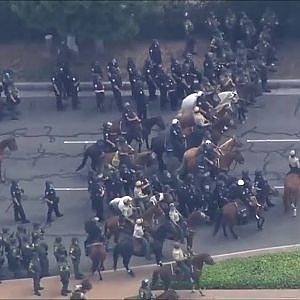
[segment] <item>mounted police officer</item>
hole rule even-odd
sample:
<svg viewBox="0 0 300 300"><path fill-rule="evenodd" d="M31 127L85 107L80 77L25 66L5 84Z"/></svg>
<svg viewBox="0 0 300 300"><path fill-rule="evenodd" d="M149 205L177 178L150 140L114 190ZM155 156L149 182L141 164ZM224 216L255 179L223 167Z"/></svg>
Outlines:
<svg viewBox="0 0 300 300"><path fill-rule="evenodd" d="M295 150L291 150L288 158L290 170L291 174L292 173L300 174L300 164L299 159L296 155L296 151Z"/></svg>
<svg viewBox="0 0 300 300"><path fill-rule="evenodd" d="M276 205L270 201L269 194L269 188L267 180L263 178L262 171L258 170L255 170L254 187L256 192L256 196L258 201L263 202L260 204L265 205L265 203L268 207L272 207Z"/></svg>
<svg viewBox="0 0 300 300"><path fill-rule="evenodd" d="M104 206L105 188L103 182L102 182L99 180L94 183L94 187L91 194L93 205L96 212L96 218L97 216L100 220L104 220L104 209L103 204Z"/></svg>
<svg viewBox="0 0 300 300"><path fill-rule="evenodd" d="M181 271L190 279L191 283L194 283L194 281L192 277L192 273L190 268L186 263L187 256L183 251L181 248L179 243L175 243L172 252L172 256L176 263L176 264L180 271Z"/></svg>
<svg viewBox="0 0 300 300"><path fill-rule="evenodd" d="M117 150L116 144L113 141L112 132L111 130L112 124L110 121L103 123L103 139L105 143L103 151L107 153L113 152Z"/></svg>
<svg viewBox="0 0 300 300"><path fill-rule="evenodd" d="M46 181L45 186L45 200L48 206L47 219L47 223L53 222L52 221L52 214L54 210L56 217L61 217L64 215L60 213L58 206L59 201L59 197L56 194L56 192L54 186L52 182Z"/></svg>
<svg viewBox="0 0 300 300"><path fill-rule="evenodd" d="M33 253L33 257L30 262L28 270L33 280L33 285L34 295L41 296L40 290L43 290L44 288L40 286L41 270L40 260L37 252L35 250Z"/></svg>
<svg viewBox="0 0 300 300"><path fill-rule="evenodd" d="M18 183L16 180L12 180L10 190L11 195L13 204L15 222L21 221L24 224L29 223L29 222L26 217L22 204L22 195L24 192L25 191L21 188L20 188Z"/></svg>
<svg viewBox="0 0 300 300"><path fill-rule="evenodd" d="M121 128L121 132L123 136L125 136L127 135L127 131L131 129L132 124L137 123L135 122L140 122L140 120L137 114L133 111L132 107L129 102L126 102L124 105L124 109L122 115Z"/></svg>
<svg viewBox="0 0 300 300"><path fill-rule="evenodd" d="M81 257L81 251L78 238L74 237L73 237L69 251L69 255L70 255L73 266L74 274L76 280L79 280L83 278L83 276L79 270L80 261Z"/></svg>
<svg viewBox="0 0 300 300"><path fill-rule="evenodd" d="M133 237L142 243L145 250L145 257L147 260L151 260L151 253L150 244L148 240L146 238L144 229L143 224L143 218L142 220L141 218L136 220L134 227Z"/></svg>
<svg viewBox="0 0 300 300"><path fill-rule="evenodd" d="M136 105L137 110L137 114L140 119L147 119L147 99L144 91L143 86L141 81L139 81L135 84L134 89L134 97Z"/></svg>
<svg viewBox="0 0 300 300"><path fill-rule="evenodd" d="M170 221L170 225L174 228L173 229L178 235L181 243L185 242L184 241L184 233L181 227L181 223L183 220L183 219L181 215L176 208L175 204L174 203L170 203L169 208L169 215L168 215L171 222Z"/></svg>

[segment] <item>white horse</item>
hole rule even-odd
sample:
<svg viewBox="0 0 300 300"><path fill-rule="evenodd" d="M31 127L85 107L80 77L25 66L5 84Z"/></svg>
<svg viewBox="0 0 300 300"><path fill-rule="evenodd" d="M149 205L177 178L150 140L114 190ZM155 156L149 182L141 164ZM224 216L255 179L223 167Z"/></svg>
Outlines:
<svg viewBox="0 0 300 300"><path fill-rule="evenodd" d="M236 91L224 91L226 92L222 92L215 95L217 98L218 105L215 108L217 112L219 111L225 106L229 107L232 111L232 104L236 103L240 100ZM182 102L181 108L181 112L185 113L186 112L192 112L197 103L197 99L198 97L203 95L203 91L200 91L196 93L193 93L184 98Z"/></svg>

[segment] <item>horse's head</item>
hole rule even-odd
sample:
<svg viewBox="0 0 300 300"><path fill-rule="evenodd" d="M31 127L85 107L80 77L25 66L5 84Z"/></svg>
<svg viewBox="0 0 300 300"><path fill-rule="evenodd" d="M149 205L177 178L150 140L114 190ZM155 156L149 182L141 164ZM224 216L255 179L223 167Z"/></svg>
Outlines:
<svg viewBox="0 0 300 300"><path fill-rule="evenodd" d="M18 147L16 141L17 140L13 137L12 137L8 139L7 142L7 147L10 149L8 150L15 151L19 148Z"/></svg>
<svg viewBox="0 0 300 300"><path fill-rule="evenodd" d="M196 210L189 216L188 221L188 225L192 227L199 225L203 219L205 222L209 222L210 221L210 217L204 213L204 212L199 209L197 210Z"/></svg>
<svg viewBox="0 0 300 300"><path fill-rule="evenodd" d="M212 256L206 253L202 254L200 254L199 257L200 260L201 258L203 262L208 265L214 265L215 263L212 257L210 257Z"/></svg>
<svg viewBox="0 0 300 300"><path fill-rule="evenodd" d="M236 162L240 164L244 164L245 161L244 156L243 156L241 151L237 150L236 149L233 153L234 157L233 157Z"/></svg>

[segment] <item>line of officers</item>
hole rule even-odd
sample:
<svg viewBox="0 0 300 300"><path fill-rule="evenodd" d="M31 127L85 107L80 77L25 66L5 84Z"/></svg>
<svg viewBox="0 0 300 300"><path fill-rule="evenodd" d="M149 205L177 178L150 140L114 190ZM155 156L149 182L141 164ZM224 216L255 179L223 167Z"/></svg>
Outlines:
<svg viewBox="0 0 300 300"><path fill-rule="evenodd" d="M6 213L12 206L14 211L14 219L16 223L20 222L24 224L31 222L27 218L23 206L23 201L22 196L24 193L24 189L20 187L18 180L12 180L10 188L10 192L12 201L11 202L6 210ZM63 216L59 209L59 202L60 200L56 193L53 183L49 181L45 181L45 191L44 195L43 200L47 205L48 208L46 222L50 224L53 220L52 216L54 212L57 218Z"/></svg>
<svg viewBox="0 0 300 300"><path fill-rule="evenodd" d="M40 284L40 279L49 275L49 261L48 254L49 250L47 244L44 240L45 228L43 228L37 223L33 223L33 228L30 233L25 227L19 225L16 232L10 232L8 228L3 228L0 237L0 271L7 259L8 269L13 273L15 278L20 278L25 270L27 276L33 277L33 287L34 295L40 296L43 289ZM79 280L83 278L79 268L81 257L81 250L79 240L75 237L73 237L68 252L62 241L62 237L56 237L53 246L53 253L55 257L60 278L62 284L61 293L62 296L66 296L71 292L69 289L69 281L71 276L70 267L68 260L68 256L69 256L73 266L75 280Z"/></svg>

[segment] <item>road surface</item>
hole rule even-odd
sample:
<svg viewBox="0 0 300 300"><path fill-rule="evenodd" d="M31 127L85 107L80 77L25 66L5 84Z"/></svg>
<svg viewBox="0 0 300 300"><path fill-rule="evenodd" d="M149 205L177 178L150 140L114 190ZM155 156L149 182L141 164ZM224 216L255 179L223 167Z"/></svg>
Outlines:
<svg viewBox="0 0 300 300"><path fill-rule="evenodd" d="M19 147L18 151L10 153L4 161L5 174L7 179L6 183L0 186L0 227L16 228L13 219L13 211L5 212L10 200L9 193L10 179L18 179L25 192L24 208L29 220L36 222L45 223L47 207L40 199L44 192L45 179L53 181L56 187L67 188L83 188L87 186L87 179L88 167L84 168L79 174L74 171L81 161L81 157L85 144L65 144L64 141L77 141L96 140L99 136L99 131L104 121L116 119L120 116L117 110L98 113L95 108L95 98L86 91L81 98L81 109L77 111L72 111L70 102L65 112L56 112L53 96L46 92L27 92L23 92L23 100L20 106L22 113L19 121L3 120L0 124L0 141L10 135L15 135ZM241 168L249 169L252 174L256 168L262 168L272 185L282 186L282 180L288 169L287 157L290 149L300 150L300 143L299 114L300 100L297 93L286 93L272 93L258 98L257 104L249 109L248 120L236 130L225 134L230 135L234 134L241 137L246 162L243 167L237 167L233 173L240 174ZM262 232L257 232L255 224L250 224L237 229L240 239L236 240L224 238L220 231L217 237L212 237L213 228L207 225L199 229L195 238L194 247L195 252L207 252L213 255L251 249L299 243L300 239L300 217L292 218L291 214L284 215L281 197L273 199L277 206L268 211L266 215L266 223ZM85 191L59 191L61 201L60 205L65 216L55 220L46 230L46 239L50 247L49 255L51 267L51 274L57 274L56 266L52 252L52 244L55 236L62 235L64 243L69 248L71 238L75 236L79 237L82 244L85 238L83 227L84 221L93 216L90 206L89 194ZM160 112L157 103L152 103L149 116L163 115L165 120L169 121L173 116L172 112ZM172 242L167 242L164 249L164 259L169 261ZM87 273L90 269L90 261L83 256L81 269ZM145 260L141 258L132 259L132 265L145 264ZM112 265L111 256L105 263L106 268L110 269ZM247 142L247 140L264 140L259 142ZM11 273L5 272L4 277L10 277ZM109 95L106 102L113 100ZM296 140L292 142L286 141L291 139ZM31 228L30 224L26 227Z"/></svg>

